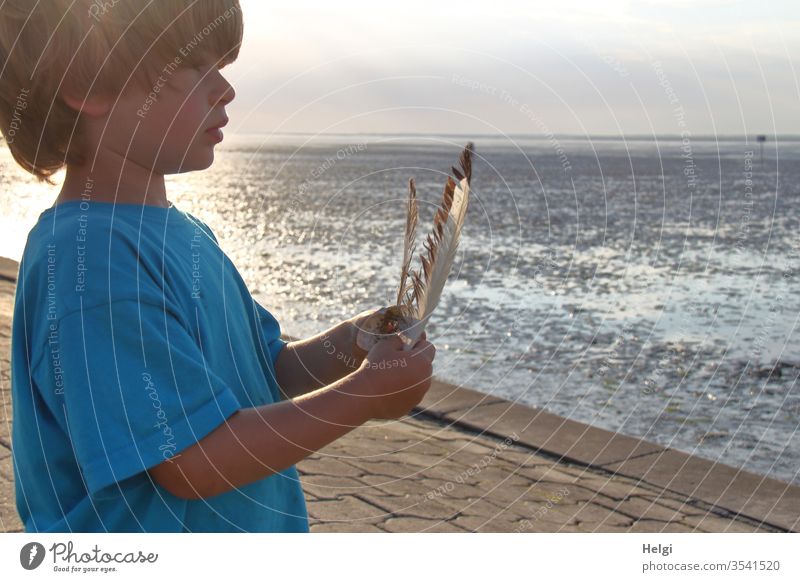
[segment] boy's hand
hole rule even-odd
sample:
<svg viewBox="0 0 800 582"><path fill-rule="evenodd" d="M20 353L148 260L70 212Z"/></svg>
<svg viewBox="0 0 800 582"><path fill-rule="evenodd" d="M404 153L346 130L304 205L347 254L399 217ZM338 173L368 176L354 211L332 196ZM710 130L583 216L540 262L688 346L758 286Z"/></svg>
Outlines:
<svg viewBox="0 0 800 582"><path fill-rule="evenodd" d="M364 382L359 384L363 391L357 395L367 399L365 405L369 408L371 418L382 419L397 419L408 413L421 401L431 385L432 364L436 351L434 345L421 337L410 351L404 349L404 341L395 334L377 342L370 350L356 373L363 378Z"/></svg>
<svg viewBox="0 0 800 582"><path fill-rule="evenodd" d="M349 326L348 328L350 333L349 345L351 345L353 350L353 356L359 366L363 361L368 352L359 347L357 341L356 342L359 330L364 329L366 321L373 315L378 313L383 308L379 308L375 309L369 309L362 312L348 320Z"/></svg>
<svg viewBox="0 0 800 582"><path fill-rule="evenodd" d="M375 309L370 309L363 311L355 316L345 321L348 325L347 329L351 337L347 343L352 346L352 355L357 365L361 364L366 356L368 351L361 348L356 341L359 330L364 329L366 321L372 316L385 308L379 308ZM424 341L427 337L424 330L418 341Z"/></svg>

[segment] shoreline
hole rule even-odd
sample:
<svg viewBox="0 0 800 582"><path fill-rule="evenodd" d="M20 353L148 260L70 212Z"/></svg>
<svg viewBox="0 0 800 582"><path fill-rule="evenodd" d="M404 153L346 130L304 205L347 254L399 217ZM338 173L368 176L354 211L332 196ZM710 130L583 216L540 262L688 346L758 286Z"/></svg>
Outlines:
<svg viewBox="0 0 800 582"><path fill-rule="evenodd" d="M758 531L791 532L800 530L800 487L625 435L577 422L531 407L434 379L424 401L407 417L394 423L368 423L299 463L313 531L484 531L520 531L524 523L535 531L588 531L635 531ZM10 471L10 385L4 381L3 396L8 400L0 438L0 530L20 531L13 502L13 475ZM0 312L4 326L9 326L19 263L0 256L0 288L3 300ZM533 510L517 508L521 496L533 494L534 484L551 485L558 482L567 493L551 497L542 517L539 510L533 523L525 517ZM469 459L489 456L496 465L468 476L479 480L475 486L452 477L463 467L471 467ZM473 514L461 506L481 495ZM363 452L364 457L332 458L332 454ZM438 470L444 450L451 469ZM608 513L603 519L583 516L588 511ZM2 357L7 359L10 334L3 341ZM450 491L460 488L473 497L459 497ZM649 506L633 510L640 501L653 499ZM514 499L506 492L514 488L524 492ZM387 459L370 460L385 448ZM489 478L503 479L489 491ZM4 367L3 378L9 380L8 366ZM498 522L498 516L507 513L509 518ZM409 507L409 499L423 500ZM608 498L617 502L609 508Z"/></svg>

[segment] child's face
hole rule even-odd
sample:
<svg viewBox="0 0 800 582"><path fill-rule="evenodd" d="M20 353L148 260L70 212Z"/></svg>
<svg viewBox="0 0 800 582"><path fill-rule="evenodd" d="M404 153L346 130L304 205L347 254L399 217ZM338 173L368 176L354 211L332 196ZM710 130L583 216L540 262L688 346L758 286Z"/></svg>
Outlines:
<svg viewBox="0 0 800 582"><path fill-rule="evenodd" d="M125 156L128 160L162 175L206 169L213 163L215 145L220 141L219 132L207 130L228 120L224 108L235 96L234 90L217 68L213 59L209 59L207 64L193 69L184 65L170 72L163 72L151 91L130 87L121 97L111 113L105 130L104 141L110 138L116 151Z"/></svg>

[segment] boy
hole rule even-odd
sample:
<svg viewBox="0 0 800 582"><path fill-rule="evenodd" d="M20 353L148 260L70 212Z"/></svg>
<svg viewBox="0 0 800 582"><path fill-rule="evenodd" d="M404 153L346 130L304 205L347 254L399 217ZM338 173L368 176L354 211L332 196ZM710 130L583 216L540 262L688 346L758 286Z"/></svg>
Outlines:
<svg viewBox="0 0 800 582"><path fill-rule="evenodd" d="M204 222L172 204L167 197L163 175L209 168L234 91L218 70L237 58L242 36L242 17L237 0L91 0L7 0L0 5L0 124L11 152L21 166L44 181L66 165L65 180L53 206L43 211L28 237L19 272L12 335L13 445L17 507L27 532L104 531L114 532L309 531L306 507L295 463L372 418L398 419L420 401L429 387L435 348L423 338L408 352L396 335L364 353L354 343L357 328L370 311L358 315L311 339L288 343L280 339L280 324L256 301ZM380 363L404 360L401 366Z"/></svg>

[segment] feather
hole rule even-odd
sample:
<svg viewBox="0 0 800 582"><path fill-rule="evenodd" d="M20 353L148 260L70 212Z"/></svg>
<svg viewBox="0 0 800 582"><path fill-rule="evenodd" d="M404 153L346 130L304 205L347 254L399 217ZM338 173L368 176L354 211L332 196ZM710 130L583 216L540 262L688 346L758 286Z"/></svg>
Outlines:
<svg viewBox="0 0 800 582"><path fill-rule="evenodd" d="M421 264L421 272L411 272L412 290L411 305L415 307L413 315L417 322L404 333L411 340L407 346L413 345L423 332L432 313L437 306L455 258L468 207L474 145L470 142L466 145L460 157L461 171L453 166L452 170L458 181L448 176L442 197L442 203L435 213L433 230L423 242L424 250L420 256Z"/></svg>
<svg viewBox="0 0 800 582"><path fill-rule="evenodd" d="M407 216L404 243L403 263L402 263L400 284L398 292L396 305L400 307L403 313L408 316L413 316L415 312L412 292L413 286L409 280L409 278L413 279L410 267L415 249L416 229L418 221L418 206L416 196L416 189L414 179L410 177L409 182L409 193L407 207Z"/></svg>
<svg viewBox="0 0 800 582"><path fill-rule="evenodd" d="M448 176L442 197L442 202L434 216L433 230L423 242L424 250L419 256L421 265L419 270L410 269L415 247L416 229L418 221L418 208L414 178L409 180L409 192L401 276L396 305L385 307L368 316L359 327L356 337L356 343L363 351L369 351L383 335L398 333L404 341L405 349L410 349L422 334L433 310L437 306L455 258L468 206L474 146L470 141L462 152L459 161L461 169L451 168L456 180Z"/></svg>

